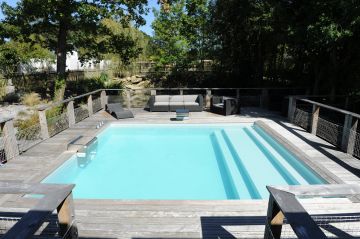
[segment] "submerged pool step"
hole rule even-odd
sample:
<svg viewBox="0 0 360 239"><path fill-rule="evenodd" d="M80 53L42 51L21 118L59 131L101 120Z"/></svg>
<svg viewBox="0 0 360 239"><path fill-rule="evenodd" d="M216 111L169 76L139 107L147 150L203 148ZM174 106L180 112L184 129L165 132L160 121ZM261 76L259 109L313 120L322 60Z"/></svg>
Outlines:
<svg viewBox="0 0 360 239"><path fill-rule="evenodd" d="M287 183L285 179L281 176L277 170L267 158L264 154L243 129L238 129L232 130L224 129L223 134L231 149L237 156L238 160L244 167L249 174L249 176L262 198L266 199L268 196L268 192L265 185L286 185Z"/></svg>
<svg viewBox="0 0 360 239"><path fill-rule="evenodd" d="M298 184L304 185L309 184L289 163L282 155L259 134L255 130L251 130L247 128L244 128L245 133L248 135L259 148L280 174L286 181L290 185L300 185Z"/></svg>
<svg viewBox="0 0 360 239"><path fill-rule="evenodd" d="M226 165L226 169L230 175L230 179L233 187L234 193L236 193L238 198L243 199L251 199L258 196L250 192L252 191L244 178L244 174L241 174L230 150L227 143L223 137L223 136L219 131L215 131L214 134L214 138L219 146L218 149Z"/></svg>

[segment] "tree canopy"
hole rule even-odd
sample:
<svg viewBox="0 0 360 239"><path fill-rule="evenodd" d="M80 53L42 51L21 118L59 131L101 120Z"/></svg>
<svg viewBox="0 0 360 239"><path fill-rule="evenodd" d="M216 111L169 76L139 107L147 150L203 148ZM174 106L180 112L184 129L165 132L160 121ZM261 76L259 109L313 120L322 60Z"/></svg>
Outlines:
<svg viewBox="0 0 360 239"><path fill-rule="evenodd" d="M153 42L156 50L154 58L160 63L177 65L192 64L197 60L207 59L212 61L217 71L226 73L229 77L227 85L238 86L268 86L272 85L310 87L316 94L321 93L342 94L360 90L360 47L359 43L360 17L360 2L356 0L351 1L343 0L338 1L320 0L306 1L296 0L292 1L256 0L172 0L166 2L167 6L162 8L156 15L156 19L153 25L155 32Z"/></svg>
<svg viewBox="0 0 360 239"><path fill-rule="evenodd" d="M132 24L139 25L145 24L142 16L146 11L146 0L127 1L123 0L98 0L88 1L66 0L20 0L14 8L3 2L1 7L6 19L0 23L1 40L9 39L34 44L38 44L44 48L56 52L57 64L57 70L60 75L64 75L66 68L66 54L77 49L81 49L81 56L83 60L92 58L101 59L101 54L112 53L117 53L126 60L136 53L133 42L126 34L112 31L111 26L112 22L117 22L122 24L124 28L128 27Z"/></svg>

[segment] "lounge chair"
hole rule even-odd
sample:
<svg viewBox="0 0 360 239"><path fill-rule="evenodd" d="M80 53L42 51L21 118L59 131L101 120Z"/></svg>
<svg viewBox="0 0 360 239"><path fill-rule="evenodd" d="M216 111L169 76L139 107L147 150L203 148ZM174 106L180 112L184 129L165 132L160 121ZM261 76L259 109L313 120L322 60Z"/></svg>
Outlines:
<svg viewBox="0 0 360 239"><path fill-rule="evenodd" d="M134 117L133 113L129 110L124 110L120 103L113 103L111 104L107 104L105 110L114 117L118 119L133 118L135 118Z"/></svg>

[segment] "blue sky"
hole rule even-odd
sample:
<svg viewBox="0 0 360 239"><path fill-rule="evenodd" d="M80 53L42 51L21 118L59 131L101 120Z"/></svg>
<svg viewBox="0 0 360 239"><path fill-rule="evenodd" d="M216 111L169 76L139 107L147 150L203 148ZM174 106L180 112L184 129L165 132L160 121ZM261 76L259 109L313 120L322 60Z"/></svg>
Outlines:
<svg viewBox="0 0 360 239"><path fill-rule="evenodd" d="M148 5L150 9L149 13L145 16L144 17L146 20L146 25L140 27L140 29L149 35L153 35L153 31L151 27L151 23L153 22L154 18L154 16L152 10L154 8L159 9L159 4L158 6L157 0L148 0ZM8 0L2 1L0 0L0 2L5 2L13 6L15 6L18 1L19 0ZM0 19L4 18L3 17L3 15L1 11L0 12Z"/></svg>

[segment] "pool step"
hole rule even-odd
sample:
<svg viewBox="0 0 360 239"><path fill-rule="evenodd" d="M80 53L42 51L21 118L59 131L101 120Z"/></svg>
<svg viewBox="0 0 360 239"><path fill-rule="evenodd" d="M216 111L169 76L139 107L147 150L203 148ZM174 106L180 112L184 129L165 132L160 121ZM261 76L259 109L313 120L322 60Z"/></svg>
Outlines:
<svg viewBox="0 0 360 239"><path fill-rule="evenodd" d="M271 145L260 135L254 130L249 131L251 130L248 128L244 128L245 133L248 135L259 148L270 162L271 162L274 167L286 181L289 185L297 185L301 184L304 185L308 184L306 180L293 168L283 156L279 154L275 148Z"/></svg>
<svg viewBox="0 0 360 239"><path fill-rule="evenodd" d="M214 134L214 138L219 146L218 149L224 162L225 162L227 172L231 175L230 179L233 187L233 189L237 195L236 196L240 199L249 199L253 198L253 195L249 192L252 191L248 189L249 185L246 184L242 174L241 175L231 153L225 140L222 135L219 131L215 131Z"/></svg>
<svg viewBox="0 0 360 239"><path fill-rule="evenodd" d="M254 130L259 136L261 138L269 144L272 148L276 150L277 153L281 155L282 158L286 159L287 163L293 167L297 172L301 172L301 173L305 178L307 183L314 184L323 184L326 182L322 180L312 170L312 169L308 167L291 153L283 146L274 139L269 135L260 127L256 125L253 126Z"/></svg>
<svg viewBox="0 0 360 239"><path fill-rule="evenodd" d="M268 198L268 192L265 186L268 185L285 185L287 184L286 180L282 177L272 163L268 160L264 154L249 136L249 135L245 133L244 129L231 129L233 130L224 129L223 134L229 146L234 153L237 160L241 163L248 173L250 178L261 197L265 199Z"/></svg>

